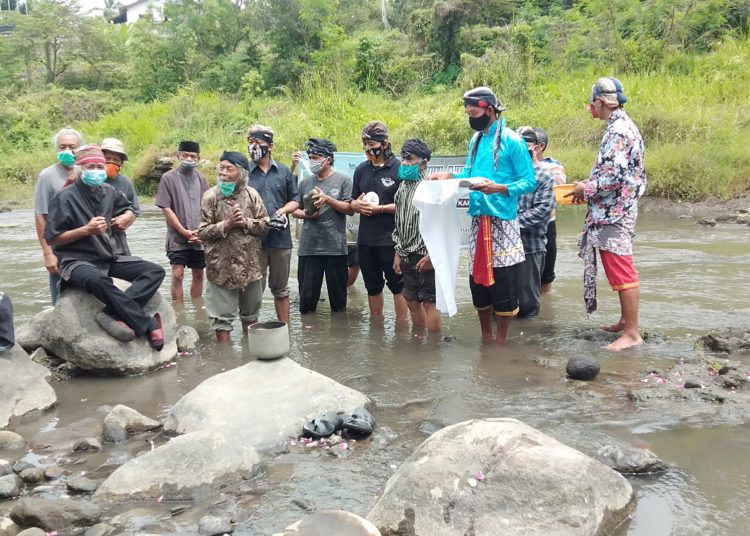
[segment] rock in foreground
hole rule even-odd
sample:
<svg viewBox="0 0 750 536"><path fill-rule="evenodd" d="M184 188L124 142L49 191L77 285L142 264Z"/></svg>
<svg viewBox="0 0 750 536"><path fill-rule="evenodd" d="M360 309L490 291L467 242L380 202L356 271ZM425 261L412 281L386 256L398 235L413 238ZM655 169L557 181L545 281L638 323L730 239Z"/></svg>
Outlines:
<svg viewBox="0 0 750 536"><path fill-rule="evenodd" d="M381 536L380 532L371 522L352 513L338 510L324 511L312 514L296 522L288 527L282 532L274 534L274 536Z"/></svg>
<svg viewBox="0 0 750 536"><path fill-rule="evenodd" d="M101 509L96 505L90 502L59 498L52 499L23 498L11 510L10 517L19 527L39 527L47 531L57 531L62 534L71 533L74 529L88 527L97 523L101 517Z"/></svg>
<svg viewBox="0 0 750 536"><path fill-rule="evenodd" d="M368 516L384 536L408 535L421 536L453 536L499 534L506 536L552 534L558 536L590 534L607 534L626 519L633 505L633 491L626 479L608 467L515 419L498 418L468 421L444 428L431 436L407 459L388 482L383 495Z"/></svg>
<svg viewBox="0 0 750 536"><path fill-rule="evenodd" d="M245 475L252 472L261 460L255 450L216 432L205 431L188 434L171 439L168 443L129 461L114 471L100 486L94 496L97 500L112 501L155 500L161 496L165 500L190 500L203 498L215 492L223 485L237 482Z"/></svg>
<svg viewBox="0 0 750 536"><path fill-rule="evenodd" d="M574 379L587 381L592 380L599 374L600 368L599 362L592 358L583 356L574 356L567 361L566 368L566 372L568 376Z"/></svg>
<svg viewBox="0 0 750 536"><path fill-rule="evenodd" d="M79 289L71 288L62 293L55 307L37 314L29 323L17 330L17 340L28 352L42 346L45 351L86 371L101 374L119 375L134 374L154 369L174 358L177 353L175 315L171 306L157 292L144 309L148 314L161 314L165 341L163 349L159 352L153 350L144 336L127 343L119 342L104 331L95 320L95 314L103 309L103 304L91 295ZM119 280L114 280L119 288L127 288L129 283Z"/></svg>
<svg viewBox="0 0 750 536"><path fill-rule="evenodd" d="M21 346L17 345L10 350L0 354L0 428L5 428L13 418L21 417L31 412L45 410L55 405L57 401L55 391L48 383L46 379L49 375L49 371L44 367L33 362Z"/></svg>
<svg viewBox="0 0 750 536"><path fill-rule="evenodd" d="M707 350L712 352L732 354L735 353L750 353L750 329L746 328L730 327L719 329L699 339L699 343Z"/></svg>
<svg viewBox="0 0 750 536"><path fill-rule="evenodd" d="M270 449L301 433L303 424L330 411L344 411L350 414L355 408L371 404L365 395L342 385L329 378L301 366L287 357L271 361L252 361L245 365L207 379L186 395L174 406L164 425L165 431L179 434L204 430L217 430L236 441L260 450Z"/></svg>

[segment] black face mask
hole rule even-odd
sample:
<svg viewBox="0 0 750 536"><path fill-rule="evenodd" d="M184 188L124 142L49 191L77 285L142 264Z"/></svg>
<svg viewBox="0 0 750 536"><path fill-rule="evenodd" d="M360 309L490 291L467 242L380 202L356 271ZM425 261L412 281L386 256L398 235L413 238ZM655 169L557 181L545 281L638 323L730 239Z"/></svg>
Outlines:
<svg viewBox="0 0 750 536"><path fill-rule="evenodd" d="M269 153L269 147L265 146L250 144L248 147L248 152L254 162L258 162Z"/></svg>
<svg viewBox="0 0 750 536"><path fill-rule="evenodd" d="M483 131L487 127L491 120L491 116L485 114L479 117L469 117L469 123L472 129L476 131Z"/></svg>
<svg viewBox="0 0 750 536"><path fill-rule="evenodd" d="M383 148L382 147L378 147L376 148L369 148L365 149L365 153L367 153L375 157L375 158L379 158L383 152Z"/></svg>
<svg viewBox="0 0 750 536"><path fill-rule="evenodd" d="M533 160L533 151L528 151L528 153L532 160Z"/></svg>

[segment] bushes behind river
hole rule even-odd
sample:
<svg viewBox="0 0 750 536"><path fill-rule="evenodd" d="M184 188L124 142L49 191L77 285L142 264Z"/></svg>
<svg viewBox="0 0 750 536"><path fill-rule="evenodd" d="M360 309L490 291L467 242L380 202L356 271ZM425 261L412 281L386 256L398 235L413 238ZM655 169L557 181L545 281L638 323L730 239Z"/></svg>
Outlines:
<svg viewBox="0 0 750 536"><path fill-rule="evenodd" d="M644 76L592 71L529 74L522 88L508 77L507 69L494 69L491 54L484 63L467 63L458 85L451 87L437 86L395 99L384 93L361 92L346 81L346 77L334 68L303 80L298 90L284 90L280 96L258 95L251 91L230 95L199 91L187 86L169 99L147 103L135 102L125 93L51 89L0 102L0 198L30 205L37 173L55 160L49 136L67 124L81 130L89 142L112 136L122 138L131 157L123 172L132 175L143 194L152 194L154 187L139 182L148 167L141 159L172 152L179 140L188 138L200 141L207 164L203 170L212 178L215 161L222 149L245 150L245 131L253 121L268 124L276 130L275 158L288 164L292 150L301 149L308 136L325 136L336 142L340 151L361 151L360 128L374 118L388 123L396 149L407 137L418 136L429 142L436 154L464 154L470 133L459 97L464 89L481 83L493 86L507 107L506 118L512 128L527 124L546 128L550 136L549 154L565 163L571 181L586 178L596 153L603 129L602 123L591 119L585 107L591 85L598 76L615 74L622 80L630 101L625 107L639 126L646 141L650 195L690 201L711 197L727 198L750 194L750 53L750 40L728 40L708 55L679 55L661 70Z"/></svg>

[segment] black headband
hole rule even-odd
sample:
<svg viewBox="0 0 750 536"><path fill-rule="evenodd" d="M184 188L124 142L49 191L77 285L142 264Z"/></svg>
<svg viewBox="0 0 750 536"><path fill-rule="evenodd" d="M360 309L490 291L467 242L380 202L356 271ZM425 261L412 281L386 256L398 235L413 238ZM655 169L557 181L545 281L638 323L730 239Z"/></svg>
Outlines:
<svg viewBox="0 0 750 536"><path fill-rule="evenodd" d="M412 138L405 141L402 147L401 153L402 157L410 155L415 155L421 158L429 161L431 157L431 151L427 145L421 140L416 138Z"/></svg>
<svg viewBox="0 0 750 536"><path fill-rule="evenodd" d="M220 161L228 161L236 166L244 169L249 172L249 162L247 158L242 154L238 152L230 151L224 151L220 157Z"/></svg>
<svg viewBox="0 0 750 536"><path fill-rule="evenodd" d="M273 142L273 133L263 130L253 130L248 133L248 139L258 139L263 140L270 144L274 143Z"/></svg>
<svg viewBox="0 0 750 536"><path fill-rule="evenodd" d="M305 147L308 154L314 154L332 158L337 150L336 145L329 140L322 138L311 138L305 143Z"/></svg>

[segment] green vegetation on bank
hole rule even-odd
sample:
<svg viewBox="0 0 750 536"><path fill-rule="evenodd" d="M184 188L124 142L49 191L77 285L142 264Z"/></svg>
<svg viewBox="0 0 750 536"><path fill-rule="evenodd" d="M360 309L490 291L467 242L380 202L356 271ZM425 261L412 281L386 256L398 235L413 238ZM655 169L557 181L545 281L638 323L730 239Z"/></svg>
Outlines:
<svg viewBox="0 0 750 536"><path fill-rule="evenodd" d="M750 47L744 3L727 0L687 1L586 0L581 2L478 0L472 4L455 0L394 0L386 2L390 29L384 32L380 3L339 0L261 0L253 2L166 0L167 22L159 23L147 18L129 27L108 25L103 18L82 18L70 7L56 18L67 21L67 46L53 66L43 52L45 35L18 33L0 41L0 200L17 200L29 206L37 173L55 160L49 135L68 124L82 131L89 142L112 136L122 138L132 158L123 171L138 179L150 159L173 149L181 138L197 139L202 145L208 175L221 149L244 149L246 128L255 121L270 125L277 131L276 157L283 162L311 136L328 136L344 151L361 151L360 129L371 118L387 122L396 148L408 136L422 136L438 154L464 154L470 132L459 100L463 90L479 84L492 86L507 106L506 119L511 127L529 124L549 130L550 154L564 163L572 180L587 177L604 127L584 110L590 87L600 75L620 77L630 100L626 107L646 138L650 195L686 200L747 195L750 189ZM28 15L0 13L0 23L15 20L22 33L36 5L70 6L53 0L37 0ZM218 36L215 25L236 17L237 25L222 25ZM139 184L142 193L149 194L153 185ZM46 21L54 35L55 21Z"/></svg>

